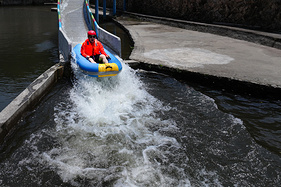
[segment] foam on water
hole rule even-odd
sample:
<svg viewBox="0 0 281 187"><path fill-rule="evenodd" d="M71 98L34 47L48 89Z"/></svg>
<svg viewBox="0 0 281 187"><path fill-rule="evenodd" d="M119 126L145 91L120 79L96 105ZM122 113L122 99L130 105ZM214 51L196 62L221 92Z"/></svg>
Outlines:
<svg viewBox="0 0 281 187"><path fill-rule="evenodd" d="M55 114L56 128L55 136L58 138L61 146L44 153L43 158L50 166L55 168L64 182L68 182L75 186L80 186L82 180L91 185L103 185L108 184L116 186L189 186L190 183L182 168L175 163L170 163L169 157L173 157L174 152L181 149L181 145L177 142L175 138L161 135L158 130L162 128L173 128L173 121L159 119L155 113L159 110L169 110L169 107L163 106L161 102L148 93L144 88L143 84L135 75L135 71L131 70L127 65L123 64L123 70L118 76L106 78L93 78L85 75L72 63L76 78L74 86L69 95L69 103L58 103Z"/></svg>
<svg viewBox="0 0 281 187"><path fill-rule="evenodd" d="M41 115L30 120L33 125L27 127L34 130L27 130L27 134L20 146L8 156L0 164L0 186L51 186L55 185L76 186L189 186L230 186L234 184L248 186L254 184L277 184L279 179L277 175L279 170L273 170L275 162L265 157L266 152L258 147L249 136L241 120L231 115L221 112L212 99L183 84L163 75L137 72L123 64L124 69L118 76L106 78L93 78L83 74L73 62L73 69L75 76L75 82L64 92L59 94L58 103L49 105L56 111L43 113L51 113L45 117ZM271 173L273 177L264 177L269 175ZM29 118L34 118L33 114Z"/></svg>

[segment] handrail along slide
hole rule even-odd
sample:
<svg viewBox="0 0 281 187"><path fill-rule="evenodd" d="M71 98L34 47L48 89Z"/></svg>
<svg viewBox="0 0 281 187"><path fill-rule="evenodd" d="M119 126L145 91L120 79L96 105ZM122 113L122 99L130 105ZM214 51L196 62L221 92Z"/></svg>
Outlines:
<svg viewBox="0 0 281 187"><path fill-rule="evenodd" d="M90 9L88 0L85 0L84 3L84 12L85 20L89 30L95 30L96 33L99 40L111 49L119 56L121 56L121 39L113 34L112 34L100 27L99 26L94 17ZM99 5L94 5L97 6Z"/></svg>

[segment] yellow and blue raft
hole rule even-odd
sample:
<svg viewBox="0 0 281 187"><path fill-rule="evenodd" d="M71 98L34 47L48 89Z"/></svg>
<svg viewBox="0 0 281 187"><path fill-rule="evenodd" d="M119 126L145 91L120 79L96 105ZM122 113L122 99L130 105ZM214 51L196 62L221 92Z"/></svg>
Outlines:
<svg viewBox="0 0 281 187"><path fill-rule="evenodd" d="M86 74L93 77L99 77L116 76L122 69L122 65L120 61L106 49L104 49L106 53L110 56L110 59L108 59L109 64L96 64L89 62L86 58L81 55L81 44L77 44L73 49L73 50L75 54L76 62L81 70Z"/></svg>

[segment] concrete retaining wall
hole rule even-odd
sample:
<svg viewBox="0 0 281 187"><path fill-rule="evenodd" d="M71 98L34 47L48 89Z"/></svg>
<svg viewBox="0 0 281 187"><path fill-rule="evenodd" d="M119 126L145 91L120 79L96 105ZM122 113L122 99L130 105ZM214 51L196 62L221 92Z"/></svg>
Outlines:
<svg viewBox="0 0 281 187"><path fill-rule="evenodd" d="M172 26L187 29L196 31L210 33L225 36L233 38L247 41L267 46L279 49L281 49L281 35L279 34L264 32L246 29L226 26L210 24L194 22L169 18L153 16L146 15L128 12L124 12L123 14L140 19L145 21L149 21L153 22Z"/></svg>
<svg viewBox="0 0 281 187"><path fill-rule="evenodd" d="M58 37L59 49L59 53L62 57L61 59L60 57L60 62L69 62L71 57L70 58L71 52L71 44L70 40L66 35L61 28L59 28Z"/></svg>
<svg viewBox="0 0 281 187"><path fill-rule="evenodd" d="M210 23L214 23L237 26L270 31L277 31L281 32L281 0L141 0L126 0L126 11L156 16L174 18L183 20ZM123 10L123 6L124 0L117 0L117 9ZM112 7L113 3L113 0L107 0L106 2L108 7ZM101 7L103 0L98 0Z"/></svg>
<svg viewBox="0 0 281 187"><path fill-rule="evenodd" d="M51 88L63 74L63 67L58 64L56 64L50 68L41 75L35 80L19 95L5 108L1 111L0 116L0 143L4 141L5 136L15 127L17 123L26 111L30 111Z"/></svg>

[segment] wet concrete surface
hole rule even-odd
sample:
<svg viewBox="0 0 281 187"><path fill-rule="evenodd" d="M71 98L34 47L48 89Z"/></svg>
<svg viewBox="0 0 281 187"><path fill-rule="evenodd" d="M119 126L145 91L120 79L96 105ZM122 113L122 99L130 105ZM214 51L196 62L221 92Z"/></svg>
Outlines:
<svg viewBox="0 0 281 187"><path fill-rule="evenodd" d="M115 20L127 30L131 36L134 42L134 48L129 59L148 65L157 66L161 68L165 68L203 75L205 76L247 83L271 89L278 89L280 92L281 84L281 50L279 49L255 43L223 36L204 32L200 32L148 21L137 19L127 16L118 16ZM257 37L260 32L256 31ZM275 34L273 36L279 37L279 35Z"/></svg>

